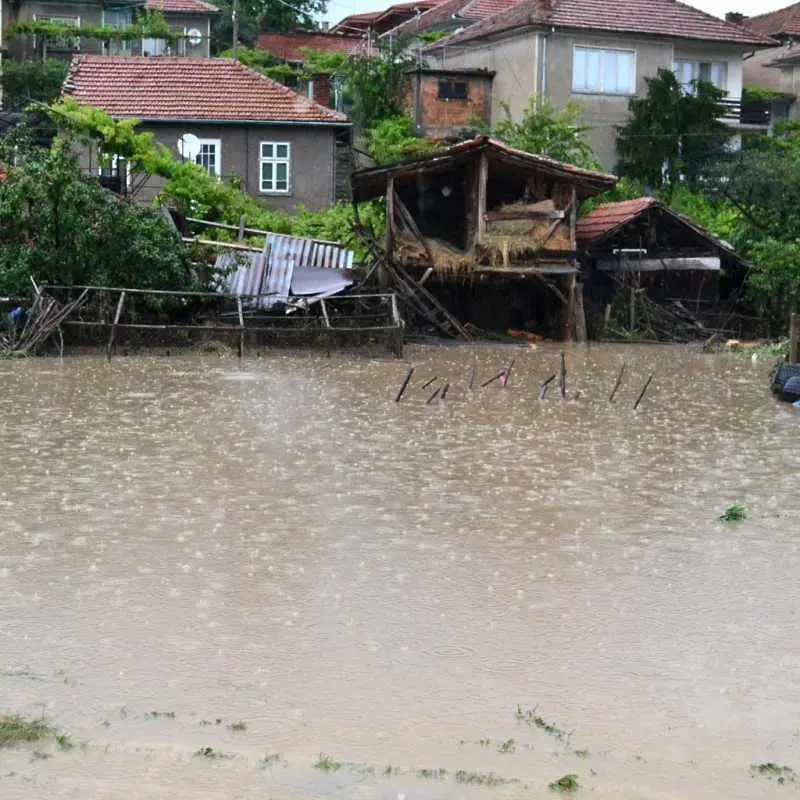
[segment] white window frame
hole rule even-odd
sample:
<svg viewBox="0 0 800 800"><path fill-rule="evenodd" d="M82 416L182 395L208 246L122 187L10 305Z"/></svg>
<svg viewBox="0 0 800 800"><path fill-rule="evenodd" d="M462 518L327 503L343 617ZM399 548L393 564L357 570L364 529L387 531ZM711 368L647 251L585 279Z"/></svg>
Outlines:
<svg viewBox="0 0 800 800"><path fill-rule="evenodd" d="M222 139L199 138L199 144L201 148L204 146L213 145L215 149L215 168L213 173L209 171L209 174L219 178L222 176L221 160L222 160ZM202 166L199 162L195 159L195 163Z"/></svg>
<svg viewBox="0 0 800 800"><path fill-rule="evenodd" d="M259 189L261 194L280 195L287 195L291 193L292 189L292 146L290 142L280 141L260 141L259 146ZM286 189L278 189L274 188L276 182L277 164L286 164L287 170ZM270 163L273 167L272 188L265 188L265 183L263 179L263 164ZM276 156L278 146L285 146L287 149L287 155L284 159ZM272 157L263 157L264 145L270 145L274 148Z"/></svg>
<svg viewBox="0 0 800 800"><path fill-rule="evenodd" d="M711 80L708 81L717 88L727 94L728 90L729 64L727 60L708 60L689 58L676 58L673 63L673 70L680 84L688 94L694 94L696 90L694 82L700 79L701 65L708 64L712 73L715 66L721 66L724 77L724 86L719 86ZM691 65L692 78L690 85L684 85L681 81L678 71L678 65Z"/></svg>
<svg viewBox="0 0 800 800"><path fill-rule="evenodd" d="M129 161L113 153L110 157L110 161L107 161L106 166L110 167L112 172L118 172L120 160L124 162L125 168L125 186L129 191L131 188L131 180L132 176L129 167ZM104 168L104 164L102 162L108 158L101 153L100 154L100 163L97 171L98 177L102 177Z"/></svg>
<svg viewBox="0 0 800 800"><path fill-rule="evenodd" d="M629 97L636 94L637 61L637 50L628 48L600 47L588 45L573 45L571 92L575 94L602 95L624 97ZM604 68L604 54L623 54L630 55L629 90L623 91L609 91L604 88L604 76L601 72ZM580 87L577 85L576 58L578 51L592 52L600 54L601 74L599 78L599 88Z"/></svg>
<svg viewBox="0 0 800 800"><path fill-rule="evenodd" d="M108 25L106 17L108 11L130 11L130 17L129 22L124 26L120 27L114 26L117 30L124 30L133 25L133 18L132 7L126 6L122 7L116 6L110 6L107 8L103 8L102 13L101 24L104 28ZM132 51L132 40L128 39L126 40L117 40L117 44L121 52L129 55Z"/></svg>

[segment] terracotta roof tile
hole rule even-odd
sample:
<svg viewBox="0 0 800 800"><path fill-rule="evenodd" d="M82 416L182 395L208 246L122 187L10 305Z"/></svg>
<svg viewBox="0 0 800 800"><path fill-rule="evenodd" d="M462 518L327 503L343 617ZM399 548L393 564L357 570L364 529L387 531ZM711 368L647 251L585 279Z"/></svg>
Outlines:
<svg viewBox="0 0 800 800"><path fill-rule="evenodd" d="M727 22L676 0L616 0L612 3L605 0L524 0L504 13L487 18L452 36L428 46L431 50L522 27L539 24L564 28L651 35L679 39L688 39L739 44L749 47L775 45L774 41L763 35L738 24Z"/></svg>
<svg viewBox="0 0 800 800"><path fill-rule="evenodd" d="M632 200L602 204L578 221L576 228L576 236L578 243L582 246L588 246L636 218L640 214L647 209L658 204L657 199L650 197L643 197Z"/></svg>
<svg viewBox="0 0 800 800"><path fill-rule="evenodd" d="M465 19L474 20L479 20L506 12L520 2L520 0L471 0L461 11L459 15Z"/></svg>
<svg viewBox="0 0 800 800"><path fill-rule="evenodd" d="M382 10L378 11L359 13L346 16L337 23L331 28L331 32L338 32L342 29L353 28L360 28L366 30L374 20L383 14Z"/></svg>
<svg viewBox="0 0 800 800"><path fill-rule="evenodd" d="M356 53L367 55L367 42L365 37L315 32L297 32L290 34L264 33L257 37L256 48L285 61L300 62L304 60L303 50L310 49L331 53L342 53L348 55ZM376 56L377 50L373 47L371 54Z"/></svg>
<svg viewBox="0 0 800 800"><path fill-rule="evenodd" d="M123 57L81 55L74 57L64 84L64 92L82 104L94 106L116 117L134 117L142 119L302 122L313 123L349 123L348 117L326 108L232 59L211 58Z"/></svg>
<svg viewBox="0 0 800 800"><path fill-rule="evenodd" d="M741 24L758 33L769 36L800 36L800 2L782 9L769 13L748 18Z"/></svg>
<svg viewBox="0 0 800 800"><path fill-rule="evenodd" d="M447 23L459 16L462 10L474 2L474 0L445 0L422 14L404 22L393 29L391 34L398 35L413 35L430 29L436 26Z"/></svg>
<svg viewBox="0 0 800 800"><path fill-rule="evenodd" d="M154 10L158 10L164 12L181 13L204 14L219 13L219 9L215 6L203 0L146 0L145 6L149 9Z"/></svg>

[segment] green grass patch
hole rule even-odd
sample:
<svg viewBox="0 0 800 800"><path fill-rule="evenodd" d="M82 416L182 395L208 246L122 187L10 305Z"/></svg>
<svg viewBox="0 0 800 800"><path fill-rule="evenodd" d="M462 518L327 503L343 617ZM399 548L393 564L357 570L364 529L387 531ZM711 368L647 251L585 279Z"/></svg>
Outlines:
<svg viewBox="0 0 800 800"><path fill-rule="evenodd" d="M796 774L792 768L774 763L770 762L756 764L751 766L751 771L756 774L774 780L779 784L792 783L796 783Z"/></svg>
<svg viewBox="0 0 800 800"><path fill-rule="evenodd" d="M573 750L573 754L580 758L585 759L589 757L589 751L584 749L577 749Z"/></svg>
<svg viewBox="0 0 800 800"><path fill-rule="evenodd" d="M68 734L60 734L55 737L59 749L66 751L73 749L75 745Z"/></svg>
<svg viewBox="0 0 800 800"><path fill-rule="evenodd" d="M571 793L576 791L580 788L577 774L567 774L548 785L549 789L552 791L560 793Z"/></svg>
<svg viewBox="0 0 800 800"><path fill-rule="evenodd" d="M511 754L516 753L517 749L517 745L515 740L512 738L503 742L499 745L497 749L499 754Z"/></svg>
<svg viewBox="0 0 800 800"><path fill-rule="evenodd" d="M536 714L536 708L532 709L524 709L520 706L517 706L516 716L517 720L526 723L531 727L542 731L560 740L566 736L567 732L557 727L555 724L547 722L544 718Z"/></svg>
<svg viewBox="0 0 800 800"><path fill-rule="evenodd" d="M42 719L31 719L18 714L0 715L0 748L7 748L32 743L38 743L49 737L55 731Z"/></svg>
<svg viewBox="0 0 800 800"><path fill-rule="evenodd" d="M227 729L232 732L243 732L247 730L247 724L242 721L238 721L240 722L233 723L227 726Z"/></svg>
<svg viewBox="0 0 800 800"><path fill-rule="evenodd" d="M164 718L173 719L177 716L175 712L163 712L154 711L150 712L146 712L143 717L148 720L151 719L155 719Z"/></svg>
<svg viewBox="0 0 800 800"><path fill-rule="evenodd" d="M266 754L264 758L261 760L260 765L262 768L266 768L270 767L280 761L280 755L276 753L274 754Z"/></svg>
<svg viewBox="0 0 800 800"><path fill-rule="evenodd" d="M232 757L209 746L198 749L194 754L194 756L211 760L218 760L230 758Z"/></svg>
<svg viewBox="0 0 800 800"><path fill-rule="evenodd" d="M737 503L727 508L723 514L719 516L719 521L727 523L743 521L746 517L746 509L743 504Z"/></svg>
<svg viewBox="0 0 800 800"><path fill-rule="evenodd" d="M342 768L342 763L337 761L325 754L321 754L319 759L314 766L315 768L324 772L335 772Z"/></svg>
<svg viewBox="0 0 800 800"><path fill-rule="evenodd" d="M456 782L462 784L489 786L498 786L509 783L509 780L496 775L493 773L479 773L460 770L454 774Z"/></svg>
<svg viewBox="0 0 800 800"><path fill-rule="evenodd" d="M428 769L424 768L416 771L417 777L423 779L443 780L447 775L447 770L442 768L436 769Z"/></svg>

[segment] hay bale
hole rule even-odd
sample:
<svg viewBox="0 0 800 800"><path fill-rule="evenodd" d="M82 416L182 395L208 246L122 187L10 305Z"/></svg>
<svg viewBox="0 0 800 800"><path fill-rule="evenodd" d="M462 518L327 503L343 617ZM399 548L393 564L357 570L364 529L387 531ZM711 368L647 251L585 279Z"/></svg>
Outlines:
<svg viewBox="0 0 800 800"><path fill-rule="evenodd" d="M515 219L517 220L495 220L487 223L485 243L488 247L511 256L521 256L541 249L553 251L571 251L569 226L567 220L560 221L547 240L548 233L554 220ZM550 212L557 210L552 198L532 204L528 204L519 202L502 206L496 210L507 213ZM496 252L493 256L493 264L497 255ZM503 263L502 256L499 263Z"/></svg>

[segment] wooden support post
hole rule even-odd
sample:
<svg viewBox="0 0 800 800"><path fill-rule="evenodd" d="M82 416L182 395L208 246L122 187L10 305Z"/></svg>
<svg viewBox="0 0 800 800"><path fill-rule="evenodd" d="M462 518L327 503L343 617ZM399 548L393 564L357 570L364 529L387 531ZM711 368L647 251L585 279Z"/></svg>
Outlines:
<svg viewBox="0 0 800 800"><path fill-rule="evenodd" d="M244 240L245 232L246 215L242 214L240 217L239 224L237 240L240 242Z"/></svg>
<svg viewBox="0 0 800 800"><path fill-rule="evenodd" d="M481 243L485 240L486 230L487 198L488 176L489 170L488 153L485 149L480 152L478 175L476 221L476 243Z"/></svg>
<svg viewBox="0 0 800 800"><path fill-rule="evenodd" d="M577 343L586 343L588 338L585 311L584 308L584 292L582 283L576 283L575 310L575 335Z"/></svg>
<svg viewBox="0 0 800 800"><path fill-rule="evenodd" d="M572 341L575 327L576 299L576 293L577 281L576 276L574 273L569 276L569 285L567 297L567 315L565 337L566 342Z"/></svg>
<svg viewBox="0 0 800 800"><path fill-rule="evenodd" d="M118 301L107 347L107 358L109 362L111 360L117 328L126 296L126 291L121 291Z"/></svg>
<svg viewBox="0 0 800 800"><path fill-rule="evenodd" d="M570 246L572 253L577 251L576 229L577 225L578 205L576 186L572 185L571 198L569 214Z"/></svg>
<svg viewBox="0 0 800 800"><path fill-rule="evenodd" d="M394 178L390 175L387 181L385 200L386 200L386 230L384 247L387 259L391 261L395 240L396 229L395 226L395 205ZM377 269L378 282L380 290L384 292L388 291L390 287L390 276L388 266L382 260Z"/></svg>
<svg viewBox="0 0 800 800"><path fill-rule="evenodd" d="M800 362L800 313L792 313L790 327L790 345L789 358L790 362L795 363Z"/></svg>
<svg viewBox="0 0 800 800"><path fill-rule="evenodd" d="M244 359L245 335L245 326L244 321L242 300L241 296L237 296L237 309L240 329L239 346L239 358Z"/></svg>
<svg viewBox="0 0 800 800"><path fill-rule="evenodd" d="M630 305L629 312L629 329L632 334L634 330L636 322L636 309L635 305L636 301L636 290L632 274L631 276L631 280L629 304Z"/></svg>
<svg viewBox="0 0 800 800"><path fill-rule="evenodd" d="M330 321L326 304L324 297L320 301L320 305L322 313L325 326L327 329L331 329Z"/></svg>

